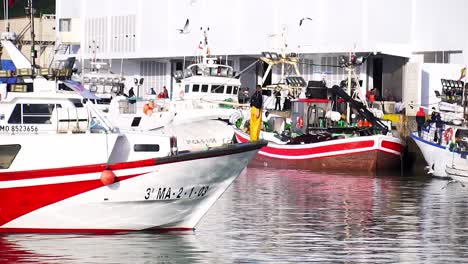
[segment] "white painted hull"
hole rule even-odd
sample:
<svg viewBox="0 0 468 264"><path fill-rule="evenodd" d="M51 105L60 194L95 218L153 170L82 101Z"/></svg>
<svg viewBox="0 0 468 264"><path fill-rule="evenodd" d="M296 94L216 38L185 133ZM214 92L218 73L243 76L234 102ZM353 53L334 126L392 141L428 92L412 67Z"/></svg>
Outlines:
<svg viewBox="0 0 468 264"><path fill-rule="evenodd" d="M119 180L105 187L100 180L100 175L106 164L93 165L41 170L35 172L23 171L0 174L0 194L2 198L0 202L0 232L108 232L156 229L180 230L193 229L202 217L247 165L262 145L244 144L197 153L184 154L176 156L110 165L110 169L114 172Z"/></svg>
<svg viewBox="0 0 468 264"><path fill-rule="evenodd" d="M454 167L447 167L446 170L445 170L448 176L457 181L466 182L468 182L468 166L464 166L467 168L463 169L462 169Z"/></svg>
<svg viewBox="0 0 468 264"><path fill-rule="evenodd" d="M176 114L173 112L155 112L151 115L124 114L118 114L112 115L108 117L110 122L116 127L120 128L123 130L127 130L146 131L155 129L166 126L172 122Z"/></svg>
<svg viewBox="0 0 468 264"><path fill-rule="evenodd" d="M225 144L231 143L234 135L233 128L224 121L216 120L201 120L203 121L192 122L178 125L172 124L161 129L155 130L156 133L169 136L176 135L178 139L178 147L180 151L187 150L193 151L196 150L204 150L211 147L216 147Z"/></svg>
<svg viewBox="0 0 468 264"><path fill-rule="evenodd" d="M429 167L429 172L433 175L439 177L450 177L446 170L447 167L453 167L468 170L468 161L465 157L464 159L461 154L456 152L450 151L448 146L444 145L440 145L417 136L417 132L412 132L411 136L421 151L425 160Z"/></svg>
<svg viewBox="0 0 468 264"><path fill-rule="evenodd" d="M228 120L232 114L234 114L237 110L230 108L221 108L215 104L205 103L199 107L193 106L189 102L189 107L179 101L178 103L174 105L173 111L177 112L173 120L173 124L181 124L200 121L207 120L217 120L219 119Z"/></svg>

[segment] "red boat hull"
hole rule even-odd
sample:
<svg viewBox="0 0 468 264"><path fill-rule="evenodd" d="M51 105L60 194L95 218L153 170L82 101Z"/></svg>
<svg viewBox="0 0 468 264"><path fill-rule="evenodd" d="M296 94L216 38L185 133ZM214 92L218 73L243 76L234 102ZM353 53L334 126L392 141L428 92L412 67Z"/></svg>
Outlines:
<svg viewBox="0 0 468 264"><path fill-rule="evenodd" d="M284 169L289 169L310 170L318 172L332 172L358 174L383 174L389 172L397 172L401 171L402 155L404 148L403 142L397 138L385 136L370 136L349 139L299 145L281 145L270 142L266 147L263 147L249 165L251 167L266 167ZM235 132L236 139L240 142L245 142L249 140L248 135L237 130Z"/></svg>
<svg viewBox="0 0 468 264"><path fill-rule="evenodd" d="M373 174L400 171L401 165L401 161L400 157L380 151L375 150L366 152L349 154L345 155L293 161L272 158L258 154L250 163L248 167L266 167L284 169L288 169L311 170L319 172L345 172L350 174L363 172Z"/></svg>

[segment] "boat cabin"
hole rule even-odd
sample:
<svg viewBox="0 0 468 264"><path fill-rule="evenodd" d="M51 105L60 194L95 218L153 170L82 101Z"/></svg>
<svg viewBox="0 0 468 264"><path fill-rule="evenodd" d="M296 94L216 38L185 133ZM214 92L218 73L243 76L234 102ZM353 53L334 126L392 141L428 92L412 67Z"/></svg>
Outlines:
<svg viewBox="0 0 468 264"><path fill-rule="evenodd" d="M174 89L173 97L183 99L183 98L188 99L204 98L214 100L229 100L234 102L238 102L238 94L241 83L238 77L231 66L218 63L217 59L208 57L201 63L193 64L189 66L183 71L176 71L174 75L176 82Z"/></svg>
<svg viewBox="0 0 468 264"><path fill-rule="evenodd" d="M10 92L0 103L0 133L13 134L61 133L85 133L90 127L92 118L89 111L82 105L82 99L78 96L73 96L70 94L62 94L58 93L53 96L45 94L41 96L36 93Z"/></svg>

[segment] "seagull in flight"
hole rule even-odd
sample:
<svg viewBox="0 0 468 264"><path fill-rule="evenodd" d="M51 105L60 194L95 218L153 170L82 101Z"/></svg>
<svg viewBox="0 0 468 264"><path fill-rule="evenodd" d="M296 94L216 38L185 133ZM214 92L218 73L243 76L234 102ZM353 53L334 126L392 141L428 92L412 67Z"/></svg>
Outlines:
<svg viewBox="0 0 468 264"><path fill-rule="evenodd" d="M309 17L305 17L301 19L300 18L299 26L301 26L304 20L308 20L312 21L313 19Z"/></svg>
<svg viewBox="0 0 468 264"><path fill-rule="evenodd" d="M183 28L184 29L178 29L176 30L180 33L178 34L185 34L189 33L188 28L189 24L189 20L187 17L187 19Z"/></svg>

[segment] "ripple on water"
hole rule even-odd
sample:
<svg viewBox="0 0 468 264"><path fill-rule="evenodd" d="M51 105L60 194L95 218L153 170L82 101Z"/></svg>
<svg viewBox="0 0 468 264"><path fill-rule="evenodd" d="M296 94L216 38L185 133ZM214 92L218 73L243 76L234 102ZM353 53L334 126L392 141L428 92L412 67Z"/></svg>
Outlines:
<svg viewBox="0 0 468 264"><path fill-rule="evenodd" d="M137 233L113 235L0 235L0 262L21 263L290 263L314 262L319 263L464 263L468 254L468 228L466 224L468 219L468 188L457 184L447 185L447 181L423 177L407 177L393 176L377 177L360 175L320 174L303 171L262 169L249 168L246 173L239 177L203 219L195 232L160 234Z"/></svg>

